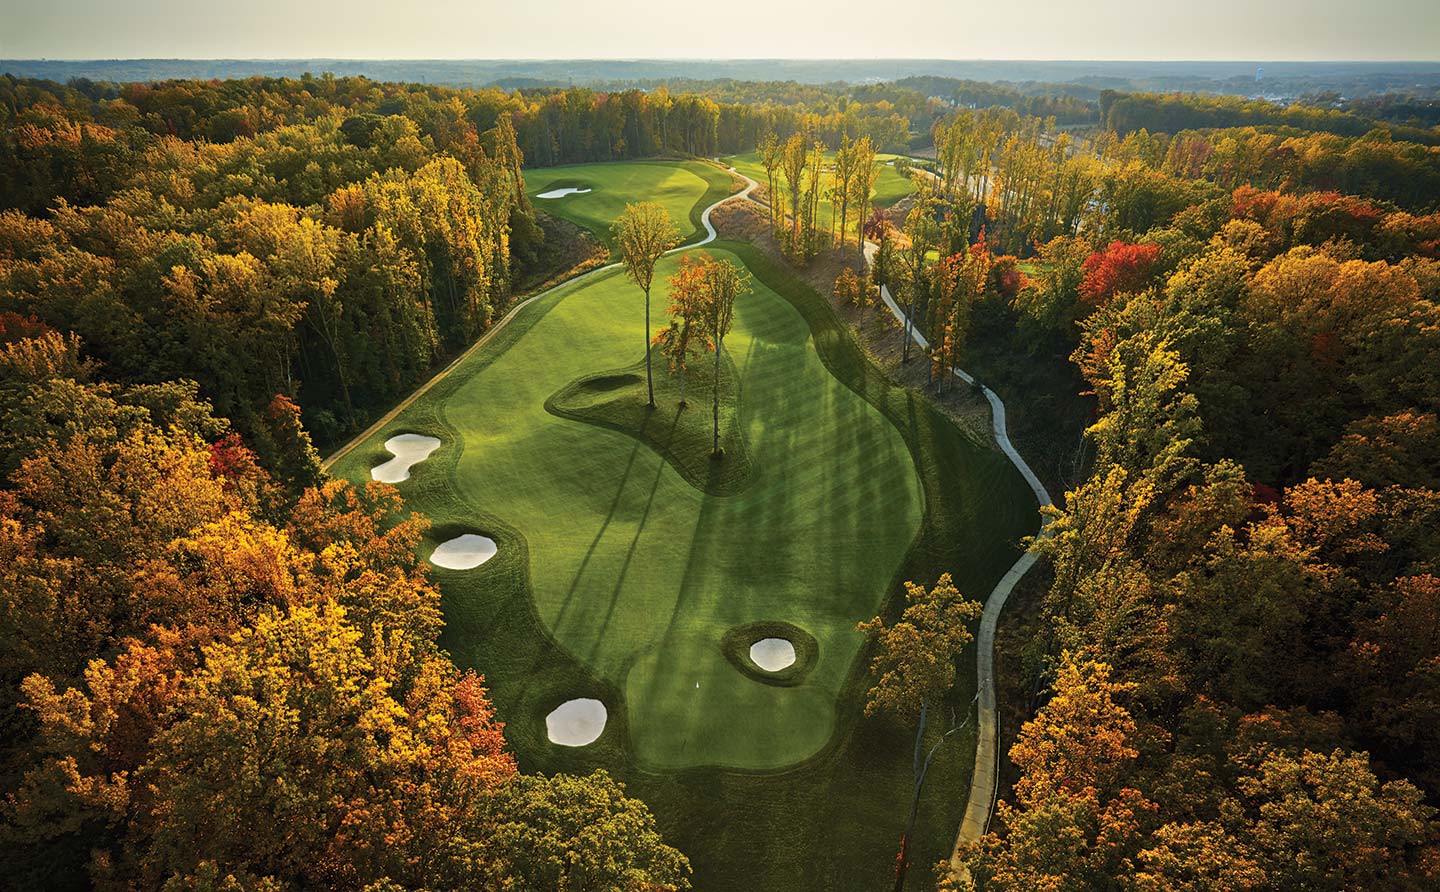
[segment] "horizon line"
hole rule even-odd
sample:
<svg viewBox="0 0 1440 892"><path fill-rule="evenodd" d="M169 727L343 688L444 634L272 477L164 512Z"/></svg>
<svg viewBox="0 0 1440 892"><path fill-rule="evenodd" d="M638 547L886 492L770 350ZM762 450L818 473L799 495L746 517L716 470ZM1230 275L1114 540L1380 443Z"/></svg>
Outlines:
<svg viewBox="0 0 1440 892"><path fill-rule="evenodd" d="M1172 63L1302 63L1408 65L1440 65L1440 58L1426 59L1264 58L1247 57L1179 58L1067 58L977 57L950 58L929 56L823 57L744 56L719 57L608 56L510 57L299 56L132 56L96 57L45 56L41 57L0 57L0 62L289 62L316 61L403 62L693 62L934 62L957 63L986 62L1033 63Z"/></svg>

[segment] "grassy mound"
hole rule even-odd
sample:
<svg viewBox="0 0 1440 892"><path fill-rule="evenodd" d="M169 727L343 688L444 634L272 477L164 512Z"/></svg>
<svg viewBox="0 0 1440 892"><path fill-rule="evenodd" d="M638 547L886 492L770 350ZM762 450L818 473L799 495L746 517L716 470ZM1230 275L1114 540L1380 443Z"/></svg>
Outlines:
<svg viewBox="0 0 1440 892"><path fill-rule="evenodd" d="M680 378L668 374L662 361L654 363L655 408L648 407L644 361L622 369L588 376L573 381L547 399L544 407L554 415L619 431L642 442L666 460L689 484L712 496L730 496L742 490L750 478L751 464L745 436L737 421L738 377L728 353L722 353L720 383L720 457L713 456L712 384L714 376L712 360L701 361L689 372L685 390L688 406L680 407Z"/></svg>

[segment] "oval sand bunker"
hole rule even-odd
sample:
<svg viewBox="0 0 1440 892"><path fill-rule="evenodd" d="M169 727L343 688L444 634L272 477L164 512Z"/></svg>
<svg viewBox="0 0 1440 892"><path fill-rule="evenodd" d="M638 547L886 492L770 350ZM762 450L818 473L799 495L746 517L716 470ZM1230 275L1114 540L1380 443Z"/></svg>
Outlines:
<svg viewBox="0 0 1440 892"><path fill-rule="evenodd" d="M777 672L792 666L796 660L796 652L791 641L781 638L763 638L753 643L749 650L750 659L763 670L770 672Z"/></svg>
<svg viewBox="0 0 1440 892"><path fill-rule="evenodd" d="M380 482L393 484L409 479L411 466L426 459L442 442L437 438L423 435L406 433L392 437L385 441L384 446L395 457L371 469L372 479Z"/></svg>
<svg viewBox="0 0 1440 892"><path fill-rule="evenodd" d="M555 199L562 198L571 194L583 194L588 193L593 190L587 187L562 187L537 194L536 198L543 199Z"/></svg>
<svg viewBox="0 0 1440 892"><path fill-rule="evenodd" d="M496 543L490 538L476 534L464 534L440 544L431 554L429 559L432 564L446 569L459 570L471 569L487 561L497 553Z"/></svg>
<svg viewBox="0 0 1440 892"><path fill-rule="evenodd" d="M575 747L584 746L594 742L604 730L609 715L602 701L588 698L567 700L546 716L547 734L551 742L559 745Z"/></svg>

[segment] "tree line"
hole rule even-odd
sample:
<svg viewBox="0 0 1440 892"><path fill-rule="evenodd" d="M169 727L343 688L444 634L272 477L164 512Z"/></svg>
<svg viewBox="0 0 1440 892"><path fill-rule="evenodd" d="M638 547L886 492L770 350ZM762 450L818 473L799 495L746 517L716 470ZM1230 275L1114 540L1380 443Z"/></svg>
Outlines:
<svg viewBox="0 0 1440 892"><path fill-rule="evenodd" d="M1272 126L1358 138L1377 130L1388 139L1413 142L1431 146L1440 145L1440 134L1433 128L1390 123L1376 117L1377 108L1368 115L1357 113L1368 108L1364 105L1355 105L1351 109L1323 108L1311 103L1278 104L1267 100L1204 94L1164 94L1105 90L1098 96L1100 119L1108 129L1123 135L1139 130L1173 133L1185 130Z"/></svg>
<svg viewBox="0 0 1440 892"><path fill-rule="evenodd" d="M666 88L605 91L588 88L454 89L427 85L380 83L357 77L254 78L220 82L174 81L149 84L76 83L65 85L0 75L0 205L35 212L52 207L58 198L85 205L103 202L142 166L147 148L164 137L226 143L325 118L335 118L362 132L393 116L413 121L419 137L446 149L461 131L489 132L507 118L528 165L550 165L674 155L710 156L748 151L768 129L785 135L806 127L836 145L842 133L870 135L878 145L899 149L908 143L914 125L926 129L933 110L917 93L898 106L890 92L869 96L859 87L854 96L829 91L802 94L800 102L777 98L763 84L737 91L673 92Z"/></svg>
<svg viewBox="0 0 1440 892"><path fill-rule="evenodd" d="M805 265L823 250L846 247L853 220L857 259L860 263L864 240L863 228L871 213L873 188L878 174L875 145L868 135L853 139L847 134L841 136L836 152L830 153L827 144L809 130L801 130L781 141L773 130L764 133L757 150L766 175L768 222L781 254L797 265ZM832 209L830 220L821 219L821 199L830 202Z"/></svg>
<svg viewBox="0 0 1440 892"><path fill-rule="evenodd" d="M129 382L199 381L205 397L249 436L258 431L257 415L276 393L298 400L310 430L327 444L359 428L373 412L413 389L440 358L471 342L509 304L513 283L538 265L536 255L542 240L524 190L521 152L508 117L482 133L461 116L429 136L410 117L360 115L342 119L326 116L222 143L158 137L148 141L104 200L88 206L63 202L42 217L15 210L0 212L0 307L77 334L113 378ZM88 136L77 144L77 163L89 164Z"/></svg>

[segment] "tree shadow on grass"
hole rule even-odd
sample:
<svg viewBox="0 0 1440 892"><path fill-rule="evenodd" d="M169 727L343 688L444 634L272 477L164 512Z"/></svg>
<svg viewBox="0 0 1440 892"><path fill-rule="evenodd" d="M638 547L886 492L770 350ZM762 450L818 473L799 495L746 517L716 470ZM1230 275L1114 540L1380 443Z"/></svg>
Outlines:
<svg viewBox="0 0 1440 892"><path fill-rule="evenodd" d="M614 497L605 518L592 540L576 571L554 623L555 628L561 628L579 587L581 579L594 556L605 533L611 524L621 503L641 445L637 442L631 450Z"/></svg>
<svg viewBox="0 0 1440 892"><path fill-rule="evenodd" d="M702 360L689 372L685 395L689 404L681 408L679 379L659 368L654 376L656 407L648 406L643 363L584 377L568 383L544 402L546 410L559 417L607 428L631 436L656 452L696 489L713 496L731 496L743 490L751 479L752 464L745 434L738 421L739 383L734 365L727 353L722 356L720 380L720 442L722 457L713 456L712 389L713 361Z"/></svg>
<svg viewBox="0 0 1440 892"><path fill-rule="evenodd" d="M618 572L605 614L594 637L594 643L588 656L589 662L594 663L606 631L613 616L619 599L624 588L624 584L654 503L664 466L657 463L655 475L651 481L644 509L635 525L635 531ZM672 422L672 435L674 424L679 422Z"/></svg>

